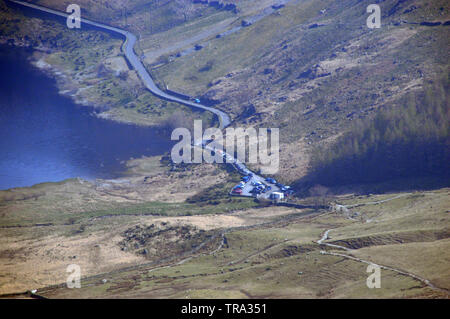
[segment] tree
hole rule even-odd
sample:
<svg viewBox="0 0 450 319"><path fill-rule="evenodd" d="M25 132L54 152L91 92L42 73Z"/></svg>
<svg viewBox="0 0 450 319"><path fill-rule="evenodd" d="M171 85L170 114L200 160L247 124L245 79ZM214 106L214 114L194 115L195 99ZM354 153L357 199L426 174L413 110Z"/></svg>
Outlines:
<svg viewBox="0 0 450 319"><path fill-rule="evenodd" d="M107 69L105 65L103 63L99 63L96 68L97 77L101 78L108 77L110 75L111 71Z"/></svg>
<svg viewBox="0 0 450 319"><path fill-rule="evenodd" d="M130 4L130 0L122 0L122 15L125 19L125 26L129 25L128 24L128 17Z"/></svg>
<svg viewBox="0 0 450 319"><path fill-rule="evenodd" d="M171 131L177 128L186 128L192 131L193 129L193 124L194 120L192 116L185 113L181 111L177 110L168 117L163 123L162 127Z"/></svg>

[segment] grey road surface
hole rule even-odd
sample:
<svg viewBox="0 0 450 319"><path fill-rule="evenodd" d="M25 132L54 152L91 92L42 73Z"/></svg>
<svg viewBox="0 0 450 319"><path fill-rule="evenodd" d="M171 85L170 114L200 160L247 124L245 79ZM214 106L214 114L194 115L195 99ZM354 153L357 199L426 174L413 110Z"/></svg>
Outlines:
<svg viewBox="0 0 450 319"><path fill-rule="evenodd" d="M137 55L135 54L134 49L137 39L135 35L127 31L100 23L92 21L87 19L81 18L81 23L83 23L113 32L117 33L125 37L125 41L123 45L123 50L127 59L131 65L137 72L139 76L148 90L158 97L192 107L208 111L216 115L220 122L220 128L222 129L230 125L231 121L229 115L220 110L187 100L182 99L175 96L170 95L158 88ZM67 18L69 14L41 6L32 4L26 2L13 0L8 1L18 4L44 12Z"/></svg>

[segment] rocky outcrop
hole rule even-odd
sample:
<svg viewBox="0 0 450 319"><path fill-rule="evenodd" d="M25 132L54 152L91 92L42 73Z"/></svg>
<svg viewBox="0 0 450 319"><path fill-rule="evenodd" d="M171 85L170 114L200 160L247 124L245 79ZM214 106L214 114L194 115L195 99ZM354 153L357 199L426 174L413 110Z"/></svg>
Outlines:
<svg viewBox="0 0 450 319"><path fill-rule="evenodd" d="M297 78L298 79L306 79L311 80L322 77L329 76L331 75L331 72L329 72L323 68L318 64L317 64L312 67L301 73Z"/></svg>
<svg viewBox="0 0 450 319"><path fill-rule="evenodd" d="M216 0L211 1L207 0L193 0L193 3L200 4L208 5L218 10L221 10L232 11L235 13L239 12L238 11L236 4L230 2L214 1Z"/></svg>

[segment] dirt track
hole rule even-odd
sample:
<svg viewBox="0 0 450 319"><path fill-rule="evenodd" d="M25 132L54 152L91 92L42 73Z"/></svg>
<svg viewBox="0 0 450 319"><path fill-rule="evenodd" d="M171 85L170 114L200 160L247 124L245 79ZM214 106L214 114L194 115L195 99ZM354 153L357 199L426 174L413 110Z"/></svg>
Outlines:
<svg viewBox="0 0 450 319"><path fill-rule="evenodd" d="M434 290L445 293L450 298L450 291L447 289L438 287L428 280L417 275L403 270L388 266L377 264L376 263L359 258L350 255L322 250L320 254L328 255L337 256L356 261L370 265L374 265L379 267L382 269L389 270L400 274L406 276L408 276L421 282L429 287ZM334 229L327 229L317 243L320 245L324 245L336 249L340 249L350 252L353 250L346 247L334 244L323 242L329 238L329 233ZM346 209L354 207L358 207L366 205L375 205L386 202L403 197L409 195L409 193L401 194L394 197L383 200L365 203L363 204L346 205L344 206Z"/></svg>

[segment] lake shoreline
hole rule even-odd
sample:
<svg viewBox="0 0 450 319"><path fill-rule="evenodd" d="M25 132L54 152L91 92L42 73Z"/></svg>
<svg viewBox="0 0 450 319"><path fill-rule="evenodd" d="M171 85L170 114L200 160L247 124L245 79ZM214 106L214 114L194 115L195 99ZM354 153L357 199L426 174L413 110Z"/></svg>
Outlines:
<svg viewBox="0 0 450 319"><path fill-rule="evenodd" d="M5 116L2 120L10 122L10 125L18 126L17 129L21 131L18 136L18 142L12 139L11 143L3 143L2 148L8 151L2 161L2 171L6 174L4 182L5 188L1 191L27 189L32 189L42 184L69 183L74 179L82 180L88 182L93 185L107 181L118 182L130 177L144 177L135 172L131 174L130 169L134 160L139 159L144 160L156 157L160 158L170 150L170 140L166 141L166 139L156 127L140 125L133 123L126 123L99 116L92 104L80 103L74 97L74 92L64 91L61 88L61 84L68 76L44 61L43 56L47 50L42 48L37 49L26 45L15 46L15 45L2 44L1 47L5 55L4 65L16 65L20 62L21 66L17 66L19 71L14 71L16 67L12 67L12 73L5 73L5 81L11 82L10 87L8 85L2 86L5 93L10 92L15 96L23 95L22 99L18 100L16 106L13 98L9 98L5 95L5 106L8 105L12 106L4 108ZM36 112L44 113L49 111L48 107L49 103L57 106L56 109L67 109L67 105L73 105L76 109L69 108L70 111L60 111L63 112L76 112L68 117L62 113L63 119L67 118L69 126L65 126L65 120L61 123L60 118L56 119L53 113L48 113L48 115L40 115L47 123L45 129L52 132L62 126L69 131L75 129L79 126L81 130L87 125L94 125L88 132L96 133L109 136L108 131L115 132L112 136L118 135L122 137L117 139L118 136L111 138L119 144L121 140L130 140L131 144L125 142L122 146L111 144L113 142L104 140L107 137L101 138L95 137L95 142L81 141L83 148L79 150L85 153L85 148L90 152L97 152L101 153L87 162L81 162L77 163L76 161L82 161L81 157L87 155L78 155L74 158L68 153L64 153L67 159L71 159L67 163L70 170L65 173L67 177L59 178L62 163L55 162L58 171L57 175L49 171L48 178L45 178L47 170L39 171L37 175L43 174L44 178L38 178L38 182L33 182L34 176L27 176L27 173L19 173L14 169L13 165L22 165L29 162L21 162L25 159L20 156L15 157L15 150L14 143L20 143L20 138L25 132L21 127L32 123L32 127L36 126L40 127L41 122L40 118L36 123L30 115ZM22 118L15 116L13 112L9 118L8 111L14 105L13 109L19 112L25 111L27 115L26 124L24 124ZM36 90L33 89L30 94L24 95L21 91L21 82L12 78L23 78L24 90L28 90L32 87L36 87ZM66 148L75 148L80 147L79 143L72 144L70 139L65 142L67 145L61 151L66 152ZM72 166L77 167L76 171L89 169L84 173L71 175ZM56 98L53 104L46 99L48 95L61 98L62 100ZM44 156L50 156L49 159L53 159L53 148L49 154L44 148ZM76 130L73 134L78 138L85 139L85 133L79 136ZM41 99L40 95L33 97L35 93L40 91L44 94ZM101 169L95 169L97 161L101 162ZM8 56L18 56L18 59L9 60ZM35 81L39 83L47 82L47 84L36 86ZM100 143L101 148L96 148L93 143ZM35 148L30 148L25 154L33 152ZM9 133L17 136L13 128ZM30 76L22 70L30 70ZM23 109L23 102L27 103L27 108ZM43 108L37 107L41 101L42 101ZM32 160L29 165L34 165L35 160ZM11 72L11 69L5 69L6 72ZM105 161L105 169L103 169L103 161ZM13 175L6 172L16 172ZM55 160L59 157L55 153ZM32 166L24 166L28 169ZM127 138L122 138L124 136L130 136ZM32 103L28 104L27 99ZM73 124L73 122L79 123L81 124ZM79 169L77 165L82 165ZM13 185L8 188L8 184ZM109 124L100 124L104 122ZM49 138L53 138L52 134Z"/></svg>
<svg viewBox="0 0 450 319"><path fill-rule="evenodd" d="M0 37L0 47L22 48L31 52L30 56L28 60L29 64L39 70L47 76L54 80L59 94L64 97L70 98L77 105L88 108L92 110L91 114L97 118L109 120L117 123L145 127L161 128L161 123L146 123L130 120L117 114L113 115L106 112L112 109L107 105L99 103L85 97L80 96L79 91L79 83L70 79L74 77L74 74L45 61L49 54L58 52L49 48L41 46L33 46L27 41L14 38L8 38Z"/></svg>

